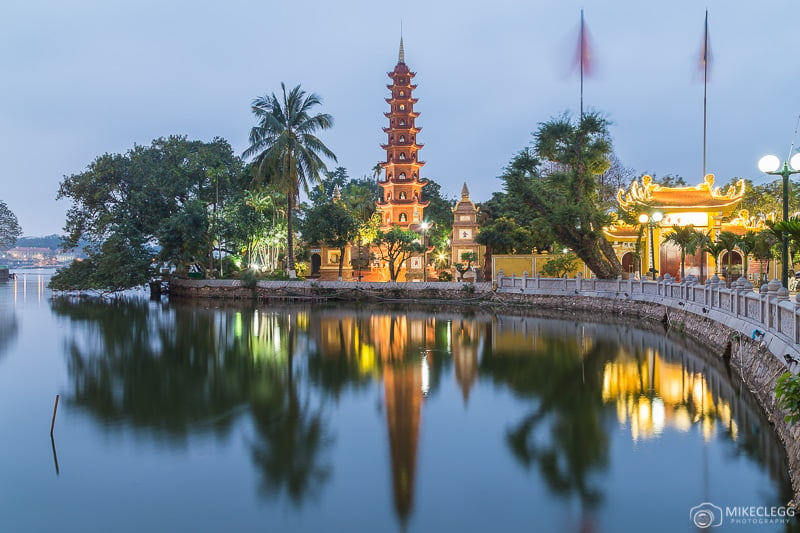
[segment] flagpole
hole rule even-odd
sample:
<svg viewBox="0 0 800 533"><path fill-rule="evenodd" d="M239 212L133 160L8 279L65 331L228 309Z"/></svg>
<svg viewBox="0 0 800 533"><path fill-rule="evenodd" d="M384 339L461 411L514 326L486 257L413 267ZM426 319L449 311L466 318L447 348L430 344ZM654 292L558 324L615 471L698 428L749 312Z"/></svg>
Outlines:
<svg viewBox="0 0 800 533"><path fill-rule="evenodd" d="M703 117L703 169L702 176L705 177L706 173L707 141L707 90L709 54L708 29L708 11L706 8L705 19L704 34L703 55L704 77L704 94Z"/></svg>
<svg viewBox="0 0 800 533"><path fill-rule="evenodd" d="M584 53L585 45L584 14L583 9L581 9L580 39L580 119L583 120L583 96L584 74L584 60L585 62Z"/></svg>

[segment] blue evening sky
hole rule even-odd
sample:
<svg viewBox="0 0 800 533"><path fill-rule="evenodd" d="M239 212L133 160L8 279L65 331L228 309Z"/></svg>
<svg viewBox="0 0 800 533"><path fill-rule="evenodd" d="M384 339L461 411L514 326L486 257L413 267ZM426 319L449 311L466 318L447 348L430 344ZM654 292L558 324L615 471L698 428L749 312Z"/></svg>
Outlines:
<svg viewBox="0 0 800 533"><path fill-rule="evenodd" d="M352 177L364 176L382 157L388 76L396 61L402 18L407 64L417 73L421 158L428 162L421 175L441 182L444 194L455 197L466 180L476 201L485 200L502 185L496 178L511 156L529 143L538 123L567 111L578 112L579 76L569 71L576 49L581 6L592 38L597 74L585 82L585 104L610 118L615 149L622 163L640 173L681 174L691 185L702 181L703 83L697 74L705 7L709 9L712 69L708 92L708 172L716 173L718 185L735 176L765 181L755 165L763 153L788 154L800 109L795 28L800 16L800 3L795 0L642 2L638 0L590 1L376 1L170 0L76 0L72 2L8 0L0 11L0 159L2 166L0 196L17 215L26 236L60 233L69 202L54 200L62 176L82 171L100 153L121 152L160 136L183 133L193 139L226 138L239 154L245 149L253 119L248 105L255 96L279 90L281 81L318 93L337 122L323 137Z"/></svg>

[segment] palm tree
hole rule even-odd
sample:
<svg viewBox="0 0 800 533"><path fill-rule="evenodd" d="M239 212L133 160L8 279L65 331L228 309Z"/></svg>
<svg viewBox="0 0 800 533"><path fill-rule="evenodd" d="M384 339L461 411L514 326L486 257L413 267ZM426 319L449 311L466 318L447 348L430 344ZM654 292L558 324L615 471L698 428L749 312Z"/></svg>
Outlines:
<svg viewBox="0 0 800 533"><path fill-rule="evenodd" d="M673 232L665 236L664 241L679 247L681 254L681 280L685 279L685 258L687 254L694 255L697 251L699 243L697 232L692 224L686 226L672 225Z"/></svg>
<svg viewBox="0 0 800 533"><path fill-rule="evenodd" d="M712 230L708 230L710 231L704 235L703 243L701 245L703 253L704 252L711 255L715 264L715 274L719 275L719 258L722 252L725 251L725 244L718 241L715 242L712 237Z"/></svg>
<svg viewBox="0 0 800 533"><path fill-rule="evenodd" d="M763 267L763 262L766 261L769 274L769 262L773 257L773 246L779 242L776 237L774 232L769 229L764 229L756 235L756 241L755 246L752 252L753 258L761 263L759 282L763 281L764 276Z"/></svg>
<svg viewBox="0 0 800 533"><path fill-rule="evenodd" d="M336 157L315 134L318 130L329 129L333 124L333 118L327 114L310 115L311 109L322 102L315 93L308 94L297 85L287 93L285 85L281 82L282 96L281 100L274 94L256 98L252 104L252 110L258 120L258 124L252 128L249 139L251 145L242 155L246 158L255 157L254 171L256 180L273 179L277 187L286 193L287 205L287 270L290 278L296 278L293 241L293 210L301 188L308 193L310 183L320 183L320 173L328 171L320 156L336 161Z"/></svg>
<svg viewBox="0 0 800 533"><path fill-rule="evenodd" d="M757 241L757 233L751 230L746 232L745 234L739 237L738 243L738 247L742 253L743 257L743 263L742 267L743 275L747 277L748 267L748 256L756 249Z"/></svg>
<svg viewBox="0 0 800 533"><path fill-rule="evenodd" d="M739 241L739 236L731 231L722 231L717 238L717 242L722 245L722 250L727 252L727 266L726 285L729 286L732 263L732 257Z"/></svg>

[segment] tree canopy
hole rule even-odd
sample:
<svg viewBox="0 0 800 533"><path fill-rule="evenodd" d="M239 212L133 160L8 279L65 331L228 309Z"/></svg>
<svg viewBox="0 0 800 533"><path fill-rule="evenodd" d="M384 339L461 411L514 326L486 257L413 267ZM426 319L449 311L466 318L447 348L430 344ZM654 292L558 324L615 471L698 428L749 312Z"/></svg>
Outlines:
<svg viewBox="0 0 800 533"><path fill-rule="evenodd" d="M124 154L105 154L95 159L84 172L65 177L61 183L57 197L71 200L72 204L67 213L64 242L65 248L76 248L83 239L92 243L87 249L88 260L70 266L53 276L51 286L58 290L86 289L119 290L147 283L150 276L149 266L158 259L182 266L195 261L207 267L212 261L218 230L212 213L242 187L241 160L234 155L227 141L217 138L210 142L190 141L182 136L155 139L150 146L136 146Z"/></svg>
<svg viewBox="0 0 800 533"><path fill-rule="evenodd" d="M600 180L611 168L612 147L609 137L607 120L595 113L587 113L575 122L567 115L542 123L534 134L534 145L516 154L502 174L505 191L502 196L495 196L489 204L489 209L498 218L502 216L515 220L520 226L535 229L540 237L570 248L599 278L614 278L622 272L622 267L612 247L603 234L603 227L609 223L608 208L601 200L609 195ZM487 247L494 245L484 237ZM618 175L627 175L620 169Z"/></svg>
<svg viewBox="0 0 800 533"><path fill-rule="evenodd" d="M10 210L4 201L0 200L0 250L7 249L14 247L17 240L22 234L22 229L15 214Z"/></svg>

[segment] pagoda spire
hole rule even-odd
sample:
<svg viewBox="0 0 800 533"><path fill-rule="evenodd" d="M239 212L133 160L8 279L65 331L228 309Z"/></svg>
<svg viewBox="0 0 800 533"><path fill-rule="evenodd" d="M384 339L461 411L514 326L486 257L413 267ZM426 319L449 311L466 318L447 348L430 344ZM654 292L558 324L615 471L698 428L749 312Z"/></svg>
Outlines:
<svg viewBox="0 0 800 533"><path fill-rule="evenodd" d="M401 35L399 48L398 63L402 63L403 64L405 63L404 54L404 48L403 41L402 32L401 30Z"/></svg>

